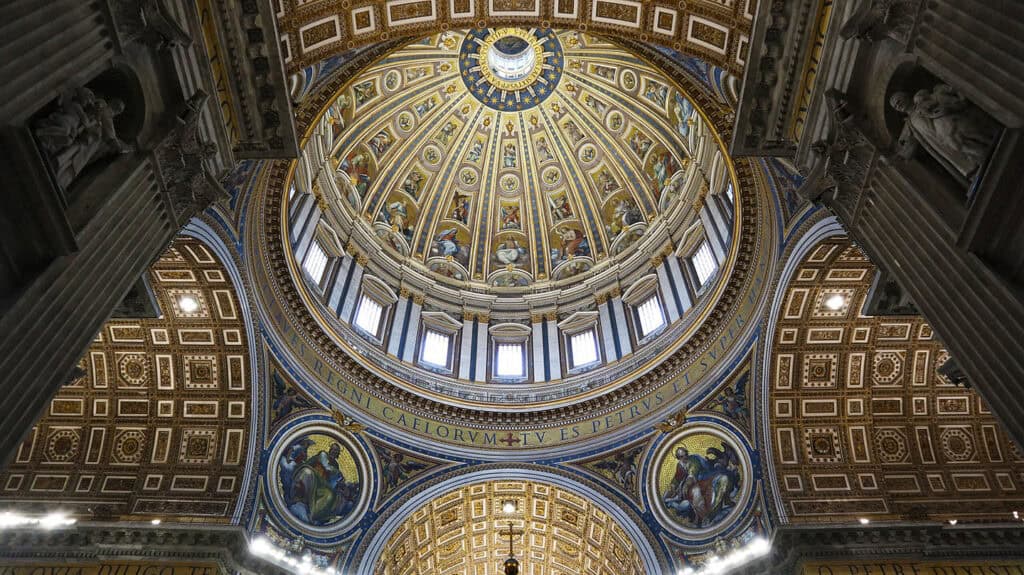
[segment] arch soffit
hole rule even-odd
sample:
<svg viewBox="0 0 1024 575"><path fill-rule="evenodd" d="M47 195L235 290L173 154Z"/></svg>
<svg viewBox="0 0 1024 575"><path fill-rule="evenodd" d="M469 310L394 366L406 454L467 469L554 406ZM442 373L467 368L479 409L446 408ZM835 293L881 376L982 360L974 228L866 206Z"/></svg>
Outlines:
<svg viewBox="0 0 1024 575"><path fill-rule="evenodd" d="M835 216L828 216L811 223L804 233L799 234L780 260L784 262L770 292L772 298L769 304L768 313L758 356L762 376L756 390L758 396L753 405L766 405L772 379L771 371L774 333L789 284L804 258L820 243L829 238L847 234ZM761 459L771 496L770 500L782 522L786 522L786 512L781 507L781 490L775 470L774 461L771 457ZM762 409L760 420L760 447L770 454L774 446L770 428L770 417Z"/></svg>
<svg viewBox="0 0 1024 575"><path fill-rule="evenodd" d="M511 468L501 465L491 465L469 471L456 471L433 478L429 483L409 492L404 499L393 503L372 529L364 535L353 558L356 573L371 573L385 551L388 542L404 522L417 511L435 499L470 485L495 481L511 480L534 482L561 488L584 497L619 524L633 543L647 573L660 573L667 569L670 563L665 550L657 537L650 531L641 518L626 506L616 502L613 494L586 480L535 466L518 466Z"/></svg>

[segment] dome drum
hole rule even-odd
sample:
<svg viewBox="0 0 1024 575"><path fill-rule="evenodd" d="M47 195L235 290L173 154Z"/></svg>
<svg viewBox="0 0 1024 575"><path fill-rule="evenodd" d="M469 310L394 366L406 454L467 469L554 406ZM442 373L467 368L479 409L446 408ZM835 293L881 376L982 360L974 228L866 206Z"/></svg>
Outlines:
<svg viewBox="0 0 1024 575"><path fill-rule="evenodd" d="M318 357L305 363L321 392L360 402L351 384L334 384L351 369L360 393L370 385L379 416L433 417L434 409L446 426L470 422L554 421L569 412L602 411L652 393L669 374L701 378L694 367L707 350L707 329L719 330L728 317L714 310L738 304L739 289L760 289L735 267L759 235L753 229L754 175L733 166L717 133L700 108L657 68L616 46L584 34L554 30L519 30L509 37L531 36L542 43L547 85L537 80L532 88L552 87L545 99L519 107L476 92L479 61L466 55L497 30L474 30L427 38L387 55L340 86L306 136L302 157L282 180L286 198L272 210L282 209L288 272L312 321L294 324ZM479 441L475 434L447 439Z"/></svg>

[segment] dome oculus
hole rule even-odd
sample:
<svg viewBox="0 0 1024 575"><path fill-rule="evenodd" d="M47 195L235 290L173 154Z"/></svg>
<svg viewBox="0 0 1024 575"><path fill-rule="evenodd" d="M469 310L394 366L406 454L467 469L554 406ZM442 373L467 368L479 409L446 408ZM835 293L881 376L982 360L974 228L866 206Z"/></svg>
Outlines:
<svg viewBox="0 0 1024 575"><path fill-rule="evenodd" d="M561 79L564 60L561 45L552 29L540 29L501 28L470 30L463 39L459 60L460 75L466 87L475 98L490 108L503 111L520 111L535 107L549 97Z"/></svg>

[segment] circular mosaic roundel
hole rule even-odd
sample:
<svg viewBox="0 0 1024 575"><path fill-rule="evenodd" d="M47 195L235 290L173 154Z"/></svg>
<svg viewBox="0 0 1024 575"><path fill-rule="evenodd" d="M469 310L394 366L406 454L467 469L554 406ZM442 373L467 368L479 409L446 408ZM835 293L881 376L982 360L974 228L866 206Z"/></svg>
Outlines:
<svg viewBox="0 0 1024 575"><path fill-rule="evenodd" d="M549 97L561 78L564 62L561 45L552 29L542 29L499 28L495 29L473 29L468 32L460 48L459 69L461 77L470 93L483 104L493 109L504 111L518 111L532 108Z"/></svg>
<svg viewBox="0 0 1024 575"><path fill-rule="evenodd" d="M315 426L302 429L285 438L275 450L270 478L273 500L292 523L304 530L316 533L339 533L355 522L366 508L369 494L366 456L349 435L327 426Z"/></svg>
<svg viewBox="0 0 1024 575"><path fill-rule="evenodd" d="M654 457L648 488L655 510L664 524L683 536L711 536L731 526L748 501L752 490L753 476L749 455L741 442L731 433L717 426L701 424L684 428L664 443Z"/></svg>

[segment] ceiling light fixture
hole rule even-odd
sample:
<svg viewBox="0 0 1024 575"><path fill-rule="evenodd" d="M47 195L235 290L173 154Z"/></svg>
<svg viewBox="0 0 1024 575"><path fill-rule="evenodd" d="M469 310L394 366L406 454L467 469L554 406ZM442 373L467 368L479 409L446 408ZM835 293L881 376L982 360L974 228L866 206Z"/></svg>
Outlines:
<svg viewBox="0 0 1024 575"><path fill-rule="evenodd" d="M161 523L161 519L152 519L151 522L152 525L160 525Z"/></svg>
<svg viewBox="0 0 1024 575"><path fill-rule="evenodd" d="M847 300L845 296L841 294L833 294L826 299L824 303L827 309L834 311L838 311L842 309L846 304Z"/></svg>
<svg viewBox="0 0 1024 575"><path fill-rule="evenodd" d="M700 570L689 568L682 569L678 575L720 575L749 562L770 552L772 544L766 539L757 536L744 546L724 556L713 555L706 560Z"/></svg>
<svg viewBox="0 0 1024 575"><path fill-rule="evenodd" d="M277 547L266 537L262 536L252 539L249 543L249 551L252 555L260 557L297 575L338 575L338 571L332 568L321 568L314 565L311 557L308 553L300 559L291 556L281 549Z"/></svg>
<svg viewBox="0 0 1024 575"><path fill-rule="evenodd" d="M178 300L179 308L186 313L193 313L199 309L199 304L197 300L192 296L188 295L183 295Z"/></svg>
<svg viewBox="0 0 1024 575"><path fill-rule="evenodd" d="M36 527L48 530L70 525L76 523L75 519L62 512L56 512L40 517L31 517L8 511L0 514L0 529L24 527Z"/></svg>
<svg viewBox="0 0 1024 575"><path fill-rule="evenodd" d="M515 513L517 509L517 505L515 500L504 500L502 503L502 511L507 514Z"/></svg>
<svg viewBox="0 0 1024 575"><path fill-rule="evenodd" d="M957 525L958 521L959 520L953 519L952 519L947 522L952 526L953 526Z"/></svg>
<svg viewBox="0 0 1024 575"><path fill-rule="evenodd" d="M860 524L865 525L869 524L870 522L870 520L866 518L860 518L859 520Z"/></svg>

